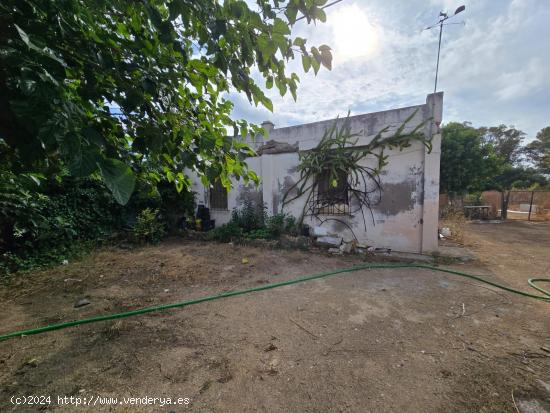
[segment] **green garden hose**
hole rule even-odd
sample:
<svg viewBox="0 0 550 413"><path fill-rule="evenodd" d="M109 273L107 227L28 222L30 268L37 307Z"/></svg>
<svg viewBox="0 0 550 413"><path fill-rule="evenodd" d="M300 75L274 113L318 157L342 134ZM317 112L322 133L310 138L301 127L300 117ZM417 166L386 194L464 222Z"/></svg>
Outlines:
<svg viewBox="0 0 550 413"><path fill-rule="evenodd" d="M0 336L0 341L6 340L11 338L42 333L95 322L117 319L175 308L183 307L204 302L266 290L331 276L343 273L349 273L362 270L377 269L394 269L411 268L432 270L464 277L516 294L535 299L546 301L550 301L550 293L534 284L537 282L550 282L550 279L536 278L532 278L528 280L529 285L544 295L536 295L521 291L486 280L478 276L472 275L457 271L435 267L430 265L412 264L370 264L368 265L363 265L310 275L282 282L268 284L261 286L243 290L228 292L196 299L168 304L148 307L120 313L110 314L55 324L48 325L37 328L17 331L5 334Z"/></svg>

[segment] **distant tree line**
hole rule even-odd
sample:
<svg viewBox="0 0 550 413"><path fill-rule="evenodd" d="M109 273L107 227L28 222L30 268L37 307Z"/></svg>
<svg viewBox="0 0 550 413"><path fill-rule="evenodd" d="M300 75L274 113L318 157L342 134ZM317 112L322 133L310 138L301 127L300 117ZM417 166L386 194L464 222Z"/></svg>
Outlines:
<svg viewBox="0 0 550 413"><path fill-rule="evenodd" d="M512 126L501 125L492 127L483 127L475 128L468 122L452 122L443 126L442 134L441 173L440 192L452 195L460 195L487 190L498 190L550 188L550 127L546 127L539 131L534 140L525 145L526 133Z"/></svg>

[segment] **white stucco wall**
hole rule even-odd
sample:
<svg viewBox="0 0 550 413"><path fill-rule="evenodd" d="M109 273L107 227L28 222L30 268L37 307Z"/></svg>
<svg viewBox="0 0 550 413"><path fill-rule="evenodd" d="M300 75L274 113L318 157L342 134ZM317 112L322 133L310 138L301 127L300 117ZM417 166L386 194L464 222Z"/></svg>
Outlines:
<svg viewBox="0 0 550 413"><path fill-rule="evenodd" d="M439 126L441 122L443 93L428 96L425 104L404 108L350 117L352 132L360 133L357 146L365 145L382 129L389 125L388 136L412 114L417 112L408 127L412 129L426 119L434 118L424 126L424 133L428 136L432 135L433 151L429 152L422 143L416 142L402 151L396 150L386 151L388 162L382 173L381 180L383 191L380 203L372 209L373 217L365 210L365 223L361 214L330 216L326 215L320 216L329 231L340 234L347 240L354 239L350 229L344 224L333 219L345 222L353 231L360 243L372 246L389 248L399 251L428 253L437 250L437 242L440 144L441 138ZM211 214L217 226L229 221L232 209L238 206L244 196L260 197L267 206L269 214L284 212L300 217L306 197L301 197L282 209L281 199L288 188L300 178L296 168L298 164L298 153L284 153L248 158L247 163L262 179L261 187L255 189L252 184L247 186L235 181L233 190L228 193L228 209L224 211L211 210ZM271 130L268 139L293 144L297 142L300 151L312 149L317 145L327 127L331 126L334 119L325 121ZM193 179L193 189L198 195L199 203L209 204L208 191L203 188L198 179ZM306 217L304 222L310 225L319 225L320 221L315 217ZM366 159L367 164L375 159Z"/></svg>

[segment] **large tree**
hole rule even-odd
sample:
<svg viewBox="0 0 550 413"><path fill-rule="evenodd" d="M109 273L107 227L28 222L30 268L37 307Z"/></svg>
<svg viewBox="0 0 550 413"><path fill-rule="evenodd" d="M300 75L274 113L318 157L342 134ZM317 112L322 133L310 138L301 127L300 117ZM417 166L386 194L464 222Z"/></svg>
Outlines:
<svg viewBox="0 0 550 413"><path fill-rule="evenodd" d="M499 173L501 162L492 145L483 141L483 131L475 128L467 122L462 123L452 122L443 127L442 134L441 157L441 178L440 189L442 193L461 194L485 189L490 179Z"/></svg>
<svg viewBox="0 0 550 413"><path fill-rule="evenodd" d="M0 4L0 142L3 154L17 172L56 171L63 169L75 176L99 175L120 202L126 203L133 189L136 171L151 182L167 179L181 189L190 183L183 171L188 168L198 173L206 183L218 177L225 186L230 186L230 177L258 180L257 176L247 169L244 158L252 152L241 137L261 130L243 121L230 119L232 103L223 97L230 91L243 92L252 103L272 109L272 104L255 79L261 79L267 88L276 86L282 95L290 92L295 98L299 77L294 73L287 73L286 63L298 54L306 72L311 69L317 73L321 65L331 68L331 54L328 45L306 48L306 40L290 35L294 25L301 16L307 21L325 21L324 0L257 0L253 8L243 0L141 0L3 0ZM227 129L235 131L230 138Z"/></svg>
<svg viewBox="0 0 550 413"><path fill-rule="evenodd" d="M495 127L483 127L479 128L482 138L484 142L492 145L496 154L502 158L505 163L510 164L518 163L521 153L521 145L526 135L524 132L512 126L507 126L503 124Z"/></svg>
<svg viewBox="0 0 550 413"><path fill-rule="evenodd" d="M525 147L525 151L529 159L533 162L540 172L547 174L550 174L550 127L545 127L538 132L535 139Z"/></svg>

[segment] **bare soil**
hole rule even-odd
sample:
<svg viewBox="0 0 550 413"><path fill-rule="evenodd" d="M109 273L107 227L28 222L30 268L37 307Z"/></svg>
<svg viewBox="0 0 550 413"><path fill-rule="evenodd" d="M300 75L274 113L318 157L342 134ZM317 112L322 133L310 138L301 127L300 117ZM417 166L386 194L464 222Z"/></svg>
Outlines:
<svg viewBox="0 0 550 413"><path fill-rule="evenodd" d="M550 354L540 347L550 347L550 304L504 293L457 277L423 270L394 269L357 272L164 312L92 324L0 342L0 411L193 412L505 412L550 411ZM365 258L354 256L330 256L317 252L275 250L174 239L157 246L127 250L107 248L66 266L16 276L0 287L0 332L171 302L274 282L361 263ZM463 224L463 241L478 257L477 262L452 267L526 290L526 278L550 272L550 224L513 222L504 224ZM57 396L89 397L190 397L188 406L57 406ZM10 400L13 395L51 395L50 406L14 406ZM92 304L74 309L74 302L86 297Z"/></svg>

